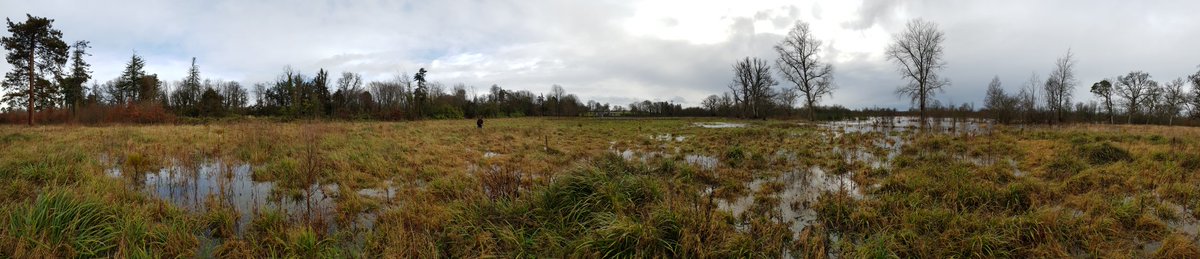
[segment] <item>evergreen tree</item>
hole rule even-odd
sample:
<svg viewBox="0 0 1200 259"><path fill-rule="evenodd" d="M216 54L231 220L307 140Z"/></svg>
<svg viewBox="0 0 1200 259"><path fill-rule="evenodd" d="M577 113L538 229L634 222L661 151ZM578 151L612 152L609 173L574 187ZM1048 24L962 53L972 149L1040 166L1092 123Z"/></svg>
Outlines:
<svg viewBox="0 0 1200 259"><path fill-rule="evenodd" d="M28 125L32 126L34 122L33 114L36 110L50 108L55 104L55 97L58 93L51 81L45 78L46 75L60 76L62 67L68 60L68 46L62 39L62 33L52 27L53 20L41 17L36 17L27 14L27 21L20 23L15 23L10 19L6 19L10 36L0 39L5 49L9 52L5 59L14 69L6 74L3 88L11 92L3 98L12 107L26 107L28 116Z"/></svg>

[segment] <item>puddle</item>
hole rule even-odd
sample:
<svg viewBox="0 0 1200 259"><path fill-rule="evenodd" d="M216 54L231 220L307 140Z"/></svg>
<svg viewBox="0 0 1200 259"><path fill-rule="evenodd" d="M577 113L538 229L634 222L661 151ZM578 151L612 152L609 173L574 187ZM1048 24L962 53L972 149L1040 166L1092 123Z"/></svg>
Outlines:
<svg viewBox="0 0 1200 259"><path fill-rule="evenodd" d="M143 192L155 198L163 200L192 213L203 214L217 206L231 208L239 215L235 227L236 233L243 233L253 218L265 211L279 211L287 215L289 221L297 222L301 221L327 223L331 231L340 228L370 228L373 224L373 213L363 213L341 226L338 226L335 200L339 193L339 186L335 184L314 184L306 188L286 190L282 188L276 188L276 183L269 181L257 181L252 178L253 167L245 163L229 163L219 160L213 160L190 165L173 159L167 167L143 173L128 173L115 166L106 170L107 176L129 180L129 188ZM382 189L362 189L356 192L365 196L381 199L395 196L397 189L390 186ZM108 160L105 155L101 160Z"/></svg>
<svg viewBox="0 0 1200 259"><path fill-rule="evenodd" d="M860 199L864 197L861 188L852 179L853 173L838 175L831 174L820 168L815 166L805 170L797 170L784 173L779 176L766 179L757 179L746 184L748 194L731 200L719 200L717 204L719 209L732 212L735 216L739 217L754 207L755 195L767 183L782 183L784 187L781 191L775 194L778 199L779 204L771 204L770 207L774 208L781 218L788 222L792 231L797 234L817 219L817 214L813 207L821 195L830 192L837 192L846 191L852 198Z"/></svg>
<svg viewBox="0 0 1200 259"><path fill-rule="evenodd" d="M743 123L738 123L716 122L697 122L692 125L704 128L742 128L747 125Z"/></svg>
<svg viewBox="0 0 1200 259"><path fill-rule="evenodd" d="M913 131L921 128L922 124L919 117L901 116L896 117L869 117L823 123L819 125L841 133L864 132L891 132L896 131L900 132L909 131ZM978 134L987 132L994 126L994 122L987 119L965 118L926 118L926 128L944 133Z"/></svg>
<svg viewBox="0 0 1200 259"><path fill-rule="evenodd" d="M711 156L690 154L683 157L687 162L693 165L697 166L701 169L710 171L716 169L717 165L719 164L719 160L716 158Z"/></svg>
<svg viewBox="0 0 1200 259"><path fill-rule="evenodd" d="M686 140L686 136L669 134L659 134L661 135L657 135L652 139L659 141L669 141L682 142Z"/></svg>

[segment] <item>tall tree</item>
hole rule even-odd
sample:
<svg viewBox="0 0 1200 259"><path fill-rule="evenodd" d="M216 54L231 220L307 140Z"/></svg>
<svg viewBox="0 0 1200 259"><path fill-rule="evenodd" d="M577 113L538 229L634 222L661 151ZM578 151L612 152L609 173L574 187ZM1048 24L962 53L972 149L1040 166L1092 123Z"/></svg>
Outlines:
<svg viewBox="0 0 1200 259"><path fill-rule="evenodd" d="M426 78L427 70L421 67L416 74L414 74L413 80L416 84L416 88L413 92L412 103L410 104L412 109L410 116L416 116L413 118L422 118L427 109L425 109L428 99L428 91Z"/></svg>
<svg viewBox="0 0 1200 259"><path fill-rule="evenodd" d="M1047 107L1052 113L1054 122L1062 122L1064 112L1070 108L1072 93L1076 84L1074 69L1075 63L1071 50L1069 49L1064 57L1059 58L1056 62L1054 70L1050 73L1044 86L1046 94Z"/></svg>
<svg viewBox="0 0 1200 259"><path fill-rule="evenodd" d="M559 116L563 115L563 104L563 100L566 95L565 89L561 85L554 84L551 88L549 95L546 99L544 104L554 116Z"/></svg>
<svg viewBox="0 0 1200 259"><path fill-rule="evenodd" d="M772 87L778 84L771 75L770 66L765 60L747 57L734 65L735 78L729 87L734 94L735 98L741 107L743 112L742 116L746 116L752 118L765 118L767 108L771 105L770 101L774 98L774 93Z"/></svg>
<svg viewBox="0 0 1200 259"><path fill-rule="evenodd" d="M1132 117L1138 114L1138 108L1143 97L1149 93L1158 83L1153 81L1148 73L1140 71L1133 71L1125 75L1117 77L1118 86L1116 90L1117 95L1123 98L1127 108L1127 123L1132 123Z"/></svg>
<svg viewBox="0 0 1200 259"><path fill-rule="evenodd" d="M1090 92L1102 98L1104 106L1108 115L1110 124L1114 123L1114 110L1112 98L1113 96L1113 85L1109 80L1105 79L1092 85Z"/></svg>
<svg viewBox="0 0 1200 259"><path fill-rule="evenodd" d="M1190 96L1191 103L1192 109L1191 116L1196 119L1200 119L1200 71L1198 71L1194 74L1189 76L1188 79L1192 86L1192 90Z"/></svg>
<svg viewBox="0 0 1200 259"><path fill-rule="evenodd" d="M309 84L311 94L310 99L312 109L309 113L316 115L326 115L332 112L332 108L331 97L328 86L328 72L322 69L320 69Z"/></svg>
<svg viewBox="0 0 1200 259"><path fill-rule="evenodd" d="M145 61L134 52L131 57L125 68L116 83L117 90L121 93L119 96L113 96L120 99L116 101L122 103L126 103L141 99L144 97L139 96L140 90L140 83L145 75L144 69Z"/></svg>
<svg viewBox="0 0 1200 259"><path fill-rule="evenodd" d="M62 39L62 32L53 28L52 24L54 20L27 14L27 21L20 23L15 23L10 19L6 18L8 29L11 35L0 40L7 51L6 60L14 69L7 73L3 85L5 89L13 91L4 98L12 107L18 107L24 104L27 108L27 122L30 127L34 124L34 112L39 108L48 108L53 105L53 101L47 102L47 98L38 99L38 97L51 97L58 91L53 91L51 81L45 78L48 73L59 77L63 65L68 61L68 45Z"/></svg>
<svg viewBox="0 0 1200 259"><path fill-rule="evenodd" d="M203 93L202 83L196 59L193 56L191 64L188 70L187 75L175 90L170 95L171 104L177 112L190 116L200 115L199 103Z"/></svg>
<svg viewBox="0 0 1200 259"><path fill-rule="evenodd" d="M64 104L70 109L72 114L76 113L79 106L84 103L86 89L84 85L91 79L91 72L89 69L90 65L84 60L84 56L91 56L87 51L89 45L89 41L78 41L73 44L71 52L71 64L70 75L63 79L61 88Z"/></svg>
<svg viewBox="0 0 1200 259"><path fill-rule="evenodd" d="M779 56L776 62L780 74L796 86L788 92L797 91L803 95L806 109L810 120L815 120L815 107L822 97L826 95L832 96L832 92L835 88L833 81L833 68L831 64L824 63L820 58L820 48L822 41L814 38L809 28L809 24L798 20L783 41L774 47Z"/></svg>
<svg viewBox="0 0 1200 259"><path fill-rule="evenodd" d="M1189 101L1189 94L1183 87L1185 82L1182 78L1178 78L1165 84L1162 90L1162 113L1167 117L1169 125L1173 125L1173 120L1183 109Z"/></svg>
<svg viewBox="0 0 1200 259"><path fill-rule="evenodd" d="M944 34L936 24L919 19L908 22L904 31L894 37L894 41L888 48L886 52L887 58L898 65L903 78L909 79L909 83L896 90L897 94L911 97L913 102L917 103L920 111L920 116L923 124L927 116L925 108L935 92L949 85L949 81L939 76L938 71L945 67L943 46Z"/></svg>

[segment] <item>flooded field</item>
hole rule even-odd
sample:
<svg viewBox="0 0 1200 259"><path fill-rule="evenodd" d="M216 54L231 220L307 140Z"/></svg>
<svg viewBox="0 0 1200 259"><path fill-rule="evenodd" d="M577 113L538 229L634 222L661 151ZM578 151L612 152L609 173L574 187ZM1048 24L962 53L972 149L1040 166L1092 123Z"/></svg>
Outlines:
<svg viewBox="0 0 1200 259"><path fill-rule="evenodd" d="M11 215L0 219L36 221L39 207L67 204L115 204L92 211L111 220L109 243L121 244L120 236L141 237L107 249L152 249L164 255L192 256L405 257L586 257L605 253L680 257L857 257L880 254L901 257L1143 257L1186 254L1196 249L1200 196L1200 130L1187 128L1090 126L1051 127L1012 127L975 119L936 119L924 124L907 117L877 117L831 122L708 120L585 120L499 119L483 130L461 121L287 124L265 123L189 126L111 127L78 130L49 128L9 139L8 147L21 147L0 165L12 172L4 189ZM41 230L34 221L21 229L0 223L1 252L32 248Z"/></svg>

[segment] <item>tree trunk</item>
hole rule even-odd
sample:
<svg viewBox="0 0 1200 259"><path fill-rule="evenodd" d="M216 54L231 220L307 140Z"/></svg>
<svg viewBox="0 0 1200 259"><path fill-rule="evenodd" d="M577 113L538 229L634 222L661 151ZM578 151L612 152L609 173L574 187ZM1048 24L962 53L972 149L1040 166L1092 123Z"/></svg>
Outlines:
<svg viewBox="0 0 1200 259"><path fill-rule="evenodd" d="M925 91L924 86L920 86L920 89L917 90L921 93L919 93L919 109L921 124L921 126L923 129L926 123L926 95Z"/></svg>
<svg viewBox="0 0 1200 259"><path fill-rule="evenodd" d="M28 60L28 72L29 80L28 91L29 97L27 101L28 111L27 109L28 119L28 126L33 126L34 122L35 94L34 88L35 89L35 57L36 41L36 37L31 38Z"/></svg>

